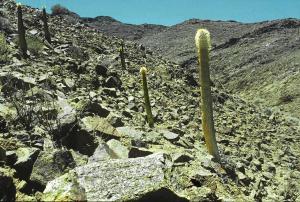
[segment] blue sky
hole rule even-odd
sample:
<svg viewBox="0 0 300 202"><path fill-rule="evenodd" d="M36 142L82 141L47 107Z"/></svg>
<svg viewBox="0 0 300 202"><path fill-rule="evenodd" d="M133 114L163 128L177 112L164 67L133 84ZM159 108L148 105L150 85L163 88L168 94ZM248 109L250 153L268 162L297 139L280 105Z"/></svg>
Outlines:
<svg viewBox="0 0 300 202"><path fill-rule="evenodd" d="M300 0L205 0L207 1L201 0L15 0L18 2L40 8L45 4L49 11L54 4L60 4L66 7L84 17L106 16L110 16L123 22L134 24L140 24L145 23L171 25L176 24L188 19L193 18L216 20L234 20L242 22L254 22L292 17L295 18L300 18Z"/></svg>

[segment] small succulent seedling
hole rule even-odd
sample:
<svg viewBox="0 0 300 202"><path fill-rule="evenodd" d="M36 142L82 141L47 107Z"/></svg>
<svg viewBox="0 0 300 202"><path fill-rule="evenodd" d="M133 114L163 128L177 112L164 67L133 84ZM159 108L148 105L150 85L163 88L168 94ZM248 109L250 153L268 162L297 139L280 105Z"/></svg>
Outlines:
<svg viewBox="0 0 300 202"><path fill-rule="evenodd" d="M17 6L17 12L18 28L18 39L20 51L23 57L27 57L27 45L25 35L25 28L23 23L22 12L22 7L20 3L18 3Z"/></svg>
<svg viewBox="0 0 300 202"><path fill-rule="evenodd" d="M201 93L201 98L202 126L205 140L208 151L218 162L220 159L219 153L217 145L214 126L213 115L211 88L209 65L209 51L211 46L210 39L210 33L205 29L199 29L196 34L195 39L198 54L199 70L200 77Z"/></svg>
<svg viewBox="0 0 300 202"><path fill-rule="evenodd" d="M151 109L149 96L148 92L147 81L146 74L147 76L147 69L144 67L143 66L140 70L140 71L142 78L142 83L144 95L145 105L145 107L147 115L147 120L150 127L154 127L154 121Z"/></svg>
<svg viewBox="0 0 300 202"><path fill-rule="evenodd" d="M125 47L124 42L122 39L121 44L121 46L119 50L119 54L121 61L122 68L125 69L126 67L125 57L124 50L124 45Z"/></svg>
<svg viewBox="0 0 300 202"><path fill-rule="evenodd" d="M42 12L43 30L44 28L44 36L47 42L51 44L51 36L49 30L48 24L48 20L46 11L45 7L43 7Z"/></svg>

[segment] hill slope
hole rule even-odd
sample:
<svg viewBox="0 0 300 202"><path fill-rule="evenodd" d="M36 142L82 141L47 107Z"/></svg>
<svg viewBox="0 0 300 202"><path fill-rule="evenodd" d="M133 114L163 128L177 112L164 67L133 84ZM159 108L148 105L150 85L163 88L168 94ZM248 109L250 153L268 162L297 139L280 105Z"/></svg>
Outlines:
<svg viewBox="0 0 300 202"><path fill-rule="evenodd" d="M244 24L232 22L188 21L178 25L170 27L167 31L158 33L159 34L144 37L139 41L159 53L171 60L181 64L183 73L188 69L195 71L196 65L196 60L194 52L193 39L195 31L200 27L204 27L210 30L212 34L214 46L212 52L212 64L214 80L220 82L227 89L245 98L245 99L271 107L278 106L282 110L291 114L296 117L300 117L300 103L299 78L300 62L299 57L300 37L299 33L300 25L300 20L288 19L269 22L250 24Z"/></svg>
<svg viewBox="0 0 300 202"><path fill-rule="evenodd" d="M299 49L300 45L299 38L300 21L296 19L289 19L258 23L245 24L231 21L226 22L192 19L179 24L162 29L144 30L144 35L136 40L138 42L169 59L181 65L183 74L191 69L195 73L196 63L194 41L194 34L198 28L203 27L207 28L212 34L213 53L212 64L214 80L221 83L227 89L254 103L270 107L275 107L289 113L296 117L300 118L300 106L299 77ZM109 27L103 32L116 34L117 29L118 35L133 40L125 35L123 31L116 28L109 30ZM119 27L125 26L119 23Z"/></svg>
<svg viewBox="0 0 300 202"><path fill-rule="evenodd" d="M50 17L50 25L54 43L50 45L42 41L42 25L39 19L39 11L31 8L24 8L24 16L28 37L34 40L28 40L30 51L30 58L26 60L20 58L15 42L16 32L15 2L7 0L0 3L2 10L0 15L8 21L9 31L4 30L6 45L9 50L8 59L1 64L0 80L1 84L1 105L0 162L0 184L4 184L5 190L0 189L1 199L15 200L60 199L100 199L107 200L118 199L122 201L137 200L144 201L162 198L166 201L198 201L237 200L243 201L264 200L299 200L300 181L299 146L299 125L278 112L260 108L230 94L221 88L213 87L213 97L217 138L223 160L221 164L215 163L207 153L201 133L201 120L199 112L199 88L188 84L178 73L178 64L142 48L135 42L125 41L126 68L122 68L119 56L120 39L103 34L80 23L71 24L60 16ZM139 71L141 66L147 66L149 70L148 78L151 101L155 118L155 129L148 128L145 117Z"/></svg>
<svg viewBox="0 0 300 202"><path fill-rule="evenodd" d="M100 31L104 33L129 40L136 40L140 39L145 36L151 35L164 30L167 27L160 25L145 24L139 25L126 24L107 16L99 16L95 18L82 18L83 23L84 23L91 27L95 28Z"/></svg>

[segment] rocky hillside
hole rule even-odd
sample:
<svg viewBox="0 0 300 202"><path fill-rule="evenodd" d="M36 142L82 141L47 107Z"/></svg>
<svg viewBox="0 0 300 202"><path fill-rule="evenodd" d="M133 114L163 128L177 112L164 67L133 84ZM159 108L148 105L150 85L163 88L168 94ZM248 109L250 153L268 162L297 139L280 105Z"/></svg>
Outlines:
<svg viewBox="0 0 300 202"><path fill-rule="evenodd" d="M27 60L20 57L17 46L16 32L15 2L8 0L0 1L1 59L0 81L1 85L0 120L0 200L7 201L19 200L66 201L86 200L91 201L248 201L298 201L300 195L299 124L280 112L255 106L217 86L213 87L213 95L216 131L221 154L222 162L216 164L207 153L202 135L199 105L199 87L190 84L180 73L180 66L172 60L168 60L135 42L125 41L126 68L122 67L119 54L120 42L119 38L109 36L79 22L71 23L62 16L49 16L49 26L53 36L51 44L44 42L39 10L23 7L30 56ZM149 128L146 123L139 70L143 66L149 67L148 79L151 103L155 120L155 128Z"/></svg>
<svg viewBox="0 0 300 202"><path fill-rule="evenodd" d="M138 40L146 36L149 36L157 33L162 31L166 29L166 27L161 25L157 25L147 24L138 25L126 24L116 20L108 16L99 16L95 18L81 18L82 22L83 23L104 33L128 40Z"/></svg>
<svg viewBox="0 0 300 202"><path fill-rule="evenodd" d="M209 29L213 37L212 64L214 80L218 81L227 89L256 104L260 104L290 113L295 117L300 117L300 87L299 89L300 82L299 78L300 70L300 36L299 32L300 26L300 20L292 19L287 19L268 22L249 24L243 24L235 22L220 22L191 20L171 27L166 31L153 35L142 38L139 42L161 54L167 58L180 64L183 72L190 70L195 73L197 64L195 56L195 49L193 43L195 30L200 27L205 27Z"/></svg>
<svg viewBox="0 0 300 202"><path fill-rule="evenodd" d="M170 27L166 27L160 31L154 28L152 31L144 30L146 34L136 40L136 42L143 44L168 59L181 65L183 75L186 71L189 74L196 71L196 63L194 41L194 34L199 27L205 27L212 33L213 51L212 49L213 58L212 62L213 74L214 79L222 84L227 89L256 104L260 104L290 113L295 117L300 118L300 99L299 81L300 59L299 60L300 36L299 32L300 26L300 20L294 19L288 19L257 23L245 24L232 21L227 22L192 19ZM112 30L108 27L105 31L99 26L100 31L110 34L116 34L116 29L120 32L116 35L131 39L126 36L125 32L114 27Z"/></svg>

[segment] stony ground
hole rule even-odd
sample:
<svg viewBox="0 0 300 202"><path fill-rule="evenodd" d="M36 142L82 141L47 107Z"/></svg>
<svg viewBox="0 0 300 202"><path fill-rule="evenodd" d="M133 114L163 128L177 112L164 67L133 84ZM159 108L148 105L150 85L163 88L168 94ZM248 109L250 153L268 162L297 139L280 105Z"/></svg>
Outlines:
<svg viewBox="0 0 300 202"><path fill-rule="evenodd" d="M0 19L1 30L4 34L9 52L6 60L1 61L0 79L1 83L0 162L0 200L51 200L154 201L160 199L167 201L300 201L300 163L298 157L300 153L299 123L282 112L259 107L228 93L217 81L213 91L215 125L222 159L221 163L215 163L207 153L201 131L201 123L199 101L199 89L195 79L182 76L181 66L173 61L166 60L146 47L130 41L125 42L126 68L122 67L119 55L120 39L103 34L79 22L74 24L62 16L50 16L50 25L53 41L51 45L43 41L43 33L39 10L24 8L24 18L30 43L30 58L25 60L19 57L15 39L16 35L15 3L6 0L1 2ZM143 65L149 69L148 77L150 96L156 126L152 129L147 127L145 116L139 70Z"/></svg>
<svg viewBox="0 0 300 202"><path fill-rule="evenodd" d="M220 82L225 88L238 95L256 104L261 104L266 107L271 107L276 110L281 110L289 113L294 117L300 118L300 98L299 84L300 56L299 50L300 46L300 23L299 19L286 19L256 23L250 23L246 24L233 21L216 21L192 19L176 25L168 27L156 27L153 25L147 29L140 26L129 25L105 20L100 17L86 24L96 28L102 32L133 40L150 48L156 53L160 54L170 60L179 63L182 67L182 74L195 74L197 66L197 62L195 54L194 37L196 30L200 27L206 28L212 33L213 53L212 67L214 79ZM137 29L143 29L137 33Z"/></svg>
<svg viewBox="0 0 300 202"><path fill-rule="evenodd" d="M300 108L298 107L300 103L300 83L299 79L300 65L300 36L299 32L300 28L300 20L294 19L285 19L267 22L248 24L244 24L236 22L224 22L191 20L168 28L167 30L141 38L139 42L168 58L181 64L183 71L188 70L188 74L196 72L197 65L197 61L195 57L195 49L193 45L194 34L199 27L206 27L212 34L213 49L212 52L212 74L215 80L221 83L225 88L255 104L261 104L266 107L271 107L276 110L284 111L290 114L294 117L300 118Z"/></svg>

